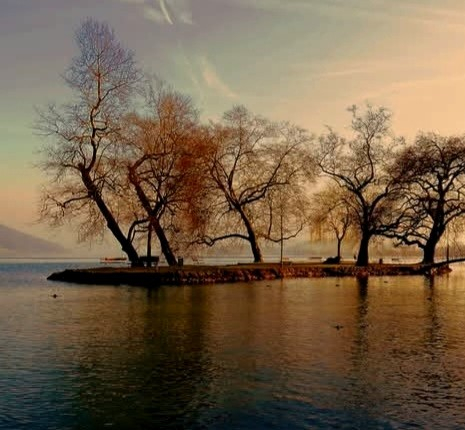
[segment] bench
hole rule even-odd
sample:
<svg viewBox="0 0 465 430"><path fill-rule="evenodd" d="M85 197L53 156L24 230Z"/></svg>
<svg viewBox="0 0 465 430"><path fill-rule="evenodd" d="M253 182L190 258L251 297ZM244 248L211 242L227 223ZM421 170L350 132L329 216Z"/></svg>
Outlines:
<svg viewBox="0 0 465 430"><path fill-rule="evenodd" d="M158 266L160 257L158 256L140 256L139 258L142 263L147 267L155 266L156 267Z"/></svg>

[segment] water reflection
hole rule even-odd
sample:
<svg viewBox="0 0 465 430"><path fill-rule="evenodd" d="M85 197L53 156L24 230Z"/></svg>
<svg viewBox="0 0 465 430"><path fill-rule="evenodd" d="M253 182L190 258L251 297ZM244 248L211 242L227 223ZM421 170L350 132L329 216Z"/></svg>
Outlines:
<svg viewBox="0 0 465 430"><path fill-rule="evenodd" d="M204 337L210 313L208 296L200 289L154 290L145 298L140 290L128 295L125 312L121 307L116 314L109 310L95 318L85 312L81 316L81 347L78 358L78 371L71 382L77 390L75 397L75 413L79 418L79 424L85 428L101 428L105 425L132 428L144 427L143 423L153 420L163 428L178 427L186 420L195 422L196 411L210 407L209 384L211 372L215 372ZM83 417L78 411L88 411Z"/></svg>
<svg viewBox="0 0 465 430"><path fill-rule="evenodd" d="M431 411L442 408L452 399L463 400L461 391L454 387L454 374L447 357L447 339L441 319L441 301L433 280L414 282L414 286L407 284L402 295L393 280L371 279L343 281L342 287L329 293L321 291L331 282L286 282L228 287L220 286L154 290L148 296L140 291L128 292L117 313L107 308L93 317L88 306L79 321L81 345L78 370L72 382L76 389L74 413L83 427L94 428L110 424L121 427L153 421L163 428L231 427L247 425L251 420L262 429L270 425L289 426L289 422L339 425L350 422L362 428L379 427L407 427L414 422L425 426L437 416ZM284 404L290 416L278 419L276 414ZM448 287L443 281L440 289ZM421 282L428 282L422 290Z"/></svg>
<svg viewBox="0 0 465 430"><path fill-rule="evenodd" d="M358 295L359 300L355 325L356 329L354 339L351 385L348 407L363 412L358 418L362 424L366 417L386 416L390 427L408 427L414 424L429 428L432 420L439 423L456 415L460 398L463 402L463 391L454 381L463 380L463 370L457 371L457 363L449 361L452 349L447 337L442 319L442 300L438 295L449 287L449 279L445 277L439 280L435 278L423 278L424 288L422 297L412 290L408 293L408 303L403 296L399 296L390 301L390 308L382 306L385 316L379 315L380 298L386 299L390 292L390 287L384 285L382 294L378 291L372 291L379 288L379 279L374 278L370 280L362 279L357 281ZM385 317L390 310L394 311L389 319ZM442 416L445 408L452 409ZM434 284L441 282L439 290ZM429 411L427 419L424 411ZM368 299L374 295L372 302ZM451 399L454 404L451 408Z"/></svg>
<svg viewBox="0 0 465 430"><path fill-rule="evenodd" d="M189 428L427 428L464 428L465 372L462 364L465 357L465 276L459 274L435 278L306 279L199 287L161 288L150 291L134 288L58 286L58 299L52 301L48 291L30 287L5 291L0 302L1 343L8 346L8 355L0 355L0 376L17 375L0 388L5 395L0 410L0 428Z"/></svg>

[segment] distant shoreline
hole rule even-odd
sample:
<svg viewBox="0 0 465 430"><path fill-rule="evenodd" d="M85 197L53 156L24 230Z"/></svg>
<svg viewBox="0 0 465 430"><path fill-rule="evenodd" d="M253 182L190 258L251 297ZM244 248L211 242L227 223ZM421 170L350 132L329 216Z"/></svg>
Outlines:
<svg viewBox="0 0 465 430"><path fill-rule="evenodd" d="M451 270L446 266L434 269L418 264L371 264L365 267L358 267L353 264L290 263L263 263L259 264L243 264L219 266L210 266L190 265L175 267L141 268L113 267L103 267L83 269L69 269L59 272L52 273L47 279L53 281L58 281L85 284L128 285L133 286L156 287L164 285L194 285L241 282L290 278L354 277L364 278L370 276L421 276L444 273Z"/></svg>

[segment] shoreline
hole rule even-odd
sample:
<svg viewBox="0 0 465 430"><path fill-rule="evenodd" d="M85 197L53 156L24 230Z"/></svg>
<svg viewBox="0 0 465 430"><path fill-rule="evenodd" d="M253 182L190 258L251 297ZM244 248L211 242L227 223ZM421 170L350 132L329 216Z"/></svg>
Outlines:
<svg viewBox="0 0 465 430"><path fill-rule="evenodd" d="M352 264L293 263L286 263L282 265L278 263L259 263L218 266L190 265L174 267L140 268L114 267L100 267L84 269L67 269L63 271L52 273L46 280L85 284L142 286L147 287L158 287L164 285L172 285L176 286L242 282L291 278L353 277L363 278L371 276L428 276L450 272L450 268L446 265L438 267L432 267L419 264L371 264L365 267L359 267Z"/></svg>

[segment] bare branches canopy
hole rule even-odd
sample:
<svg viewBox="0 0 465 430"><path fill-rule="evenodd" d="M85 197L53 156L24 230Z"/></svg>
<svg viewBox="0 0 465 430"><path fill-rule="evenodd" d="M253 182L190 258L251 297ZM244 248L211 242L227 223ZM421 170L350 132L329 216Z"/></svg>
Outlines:
<svg viewBox="0 0 465 430"><path fill-rule="evenodd" d="M368 249L372 236L381 235L396 228L399 222L399 217L394 209L400 192L399 182L396 177L392 175L389 166L403 142L393 136L391 129L391 113L384 108L376 108L369 106L361 114L355 106L349 109L352 115L351 128L354 135L349 139L345 138L330 128L327 133L321 136L319 142L318 161L322 174L330 178L345 193L347 207L360 236L360 242L356 265L363 266L368 265L369 259Z"/></svg>
<svg viewBox="0 0 465 430"><path fill-rule="evenodd" d="M194 243L213 243L221 238L244 237L250 242L255 261L262 261L258 238L275 239L278 198L296 199L300 192L297 186L302 180L298 154L306 138L304 130L283 122L278 124L251 114L244 107L236 107L226 113L222 123L205 125L201 124L192 100L161 83L144 79L132 52L123 47L108 24L89 19L82 23L75 36L78 50L64 76L65 84L72 90L73 98L69 103L59 106L52 105L38 111L37 129L49 138L42 151L41 167L50 178L42 197L42 218L56 225L70 219L80 224L81 240L90 239L109 230L133 264L139 264L139 254L135 240L142 232L147 235L147 249L149 253L152 230L156 235L161 251L169 264L177 264L176 253ZM284 239L296 235L303 227L303 198L299 198L300 206L290 205L294 222L286 225ZM216 234L215 220L227 221L221 228L222 234L212 239L208 235L211 230ZM260 218L260 210L266 212L266 223Z"/></svg>
<svg viewBox="0 0 465 430"><path fill-rule="evenodd" d="M396 230L390 236L407 245L415 245L423 250L423 263L433 263L437 245L444 234L448 225L465 214L465 136L444 137L435 133L421 133L417 137L413 145L404 149L398 156L393 167L396 176L400 178L403 196L401 209L402 221Z"/></svg>
<svg viewBox="0 0 465 430"><path fill-rule="evenodd" d="M58 223L70 217L79 219L86 238L94 234L96 229L101 233L106 225L133 263L138 261L137 252L130 240L123 232L121 223L118 218L118 208L121 202L114 198L113 187L118 175L113 168L115 163L113 157L121 130L120 120L125 114L141 75L131 52L120 45L111 29L105 24L89 19L82 24L75 37L79 52L65 74L65 82L73 93L72 102L59 106L52 105L45 109L39 110L39 117L37 127L40 131L50 137L49 144L43 149L42 168L52 179L44 191L43 197L42 216Z"/></svg>
<svg viewBox="0 0 465 430"><path fill-rule="evenodd" d="M304 178L302 165L303 145L309 140L305 131L287 123L275 123L252 113L242 106L237 106L224 114L222 123L210 125L214 144L214 150L209 160L209 170L215 208L214 215L210 220L212 233L204 235L203 242L213 245L217 241L235 238L247 241L250 245L255 262L261 262L263 258L259 242L260 238L271 239L276 232L276 227L281 225L275 217L281 218L286 208L299 207L289 202L297 202L303 195L302 182ZM304 220L303 214L296 209L293 213L296 222L294 226L288 223L289 230L286 234L290 237L302 229Z"/></svg>
<svg viewBox="0 0 465 430"><path fill-rule="evenodd" d="M383 107L351 108L350 136L345 136L330 128L317 139L300 127L285 121L271 121L239 105L225 112L220 121L203 123L192 99L157 80L144 76L132 52L124 47L107 24L87 18L75 34L77 53L64 74L64 83L71 91L70 102L60 105L51 105L38 110L37 129L46 138L39 165L48 178L41 197L41 218L54 226L70 221L77 226L80 240L89 240L110 232L134 265L141 264L141 244L145 243L147 256L151 254L152 232L168 264L177 264L177 255L194 246L213 245L228 239L247 243L255 262L263 261L262 243L279 243L297 236L311 224L318 226L337 241L337 256L341 259L341 243L348 235L359 238L357 265L369 264L369 244L375 236L389 237L399 244L415 245L424 251L423 263L434 262L436 247L450 224L459 225L465 213L465 136L446 137L433 133L420 133L413 144L408 146L392 132L390 111ZM311 188L318 178L317 194Z"/></svg>

